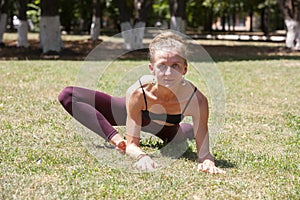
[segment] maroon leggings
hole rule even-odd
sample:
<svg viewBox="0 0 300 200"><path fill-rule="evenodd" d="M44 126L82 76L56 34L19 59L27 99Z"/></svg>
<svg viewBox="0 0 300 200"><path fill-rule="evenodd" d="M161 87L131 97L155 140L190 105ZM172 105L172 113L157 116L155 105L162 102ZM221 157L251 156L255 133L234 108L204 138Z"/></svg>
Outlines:
<svg viewBox="0 0 300 200"><path fill-rule="evenodd" d="M67 112L82 124L102 137L107 140L110 141L113 136L117 134L117 130L112 126L125 126L127 116L125 98L114 97L104 93L79 87L73 87L69 86L62 90L58 97L58 99ZM181 123L177 125L169 126L163 126L152 121L148 123L143 123L142 127L142 131L151 133L162 139L164 141L168 142L173 140L179 142L188 138L190 139L194 138L194 135L192 125L187 123Z"/></svg>

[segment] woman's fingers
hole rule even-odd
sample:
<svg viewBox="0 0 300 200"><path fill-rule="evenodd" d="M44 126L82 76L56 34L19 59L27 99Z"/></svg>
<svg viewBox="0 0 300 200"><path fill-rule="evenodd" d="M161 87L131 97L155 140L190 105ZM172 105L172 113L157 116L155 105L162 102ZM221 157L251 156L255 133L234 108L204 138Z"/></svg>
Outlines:
<svg viewBox="0 0 300 200"><path fill-rule="evenodd" d="M159 167L159 165L148 156L145 156L143 157L138 161L134 164L134 167L140 170L147 171L153 171L154 169Z"/></svg>
<svg viewBox="0 0 300 200"><path fill-rule="evenodd" d="M209 165L201 163L199 163L198 166L197 170L199 171L211 173L209 174L222 174L226 173L225 171L219 168L214 165L209 164Z"/></svg>

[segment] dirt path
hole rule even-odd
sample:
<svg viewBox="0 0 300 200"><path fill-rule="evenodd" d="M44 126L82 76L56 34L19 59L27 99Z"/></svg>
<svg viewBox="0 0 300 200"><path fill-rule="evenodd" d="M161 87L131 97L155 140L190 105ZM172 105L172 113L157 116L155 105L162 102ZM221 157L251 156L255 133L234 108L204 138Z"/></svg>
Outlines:
<svg viewBox="0 0 300 200"><path fill-rule="evenodd" d="M5 41L5 47L0 48L0 60L27 60L48 59L71 60L83 60L95 49L99 45L101 45L101 51L98 54L100 59L109 57L113 53L119 53L119 55L125 54L121 58L122 59L147 59L147 50L142 50L124 54L125 51L122 50L122 39L120 38L116 41L112 41L107 37L103 37L103 41L100 40L96 42L87 39L83 40L64 41L64 48L59 55L44 55L40 49L38 40L29 39L30 47L28 48L16 48L16 40ZM263 59L286 58L293 58L300 59L300 51L292 51L284 48L284 44L270 45L266 44L258 45L252 45L247 42L231 42L229 41L225 42L219 41L215 42L206 40L207 41L202 41L204 49L209 53L214 60L232 60Z"/></svg>

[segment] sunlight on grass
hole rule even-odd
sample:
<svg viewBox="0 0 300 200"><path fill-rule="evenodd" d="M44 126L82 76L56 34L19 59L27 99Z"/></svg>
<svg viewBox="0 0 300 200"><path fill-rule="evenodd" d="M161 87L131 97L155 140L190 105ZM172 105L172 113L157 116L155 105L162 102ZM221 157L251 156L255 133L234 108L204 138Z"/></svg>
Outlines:
<svg viewBox="0 0 300 200"><path fill-rule="evenodd" d="M82 36L84 35L62 35L62 40L66 41L70 40L74 41L79 40L85 40L90 38L90 36L88 35ZM17 33L5 33L4 36L3 40L6 41L17 40L18 38L18 37ZM28 33L28 40L39 40L39 33Z"/></svg>
<svg viewBox="0 0 300 200"><path fill-rule="evenodd" d="M0 199L296 199L300 196L299 161L299 123L300 65L298 60L269 60L267 61L248 61L222 62L216 63L223 78L226 95L226 124L213 149L217 165L226 170L227 174L214 176L196 172L195 149L195 142L189 142L190 147L183 157L174 161L167 167L152 173L130 173L112 168L100 162L89 153L78 130L83 129L82 134L87 130L79 126L72 120L58 103L57 96L65 86L76 84L82 62L64 61L0 61L0 172ZM122 80L123 73L134 72L131 67L142 65L141 61L118 61L100 79L97 88L110 93L122 93L126 87L119 85L117 80ZM207 93L205 83L198 80L191 71L188 77L199 85Z"/></svg>

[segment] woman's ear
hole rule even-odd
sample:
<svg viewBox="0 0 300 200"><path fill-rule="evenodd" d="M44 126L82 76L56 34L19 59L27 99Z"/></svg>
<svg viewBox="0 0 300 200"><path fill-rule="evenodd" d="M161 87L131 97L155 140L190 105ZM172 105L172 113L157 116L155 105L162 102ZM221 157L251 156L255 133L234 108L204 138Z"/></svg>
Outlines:
<svg viewBox="0 0 300 200"><path fill-rule="evenodd" d="M185 64L183 72L183 74L184 76L187 72L188 64Z"/></svg>
<svg viewBox="0 0 300 200"><path fill-rule="evenodd" d="M154 75L154 68L151 62L150 64L149 62L148 66L149 70L152 75Z"/></svg>

